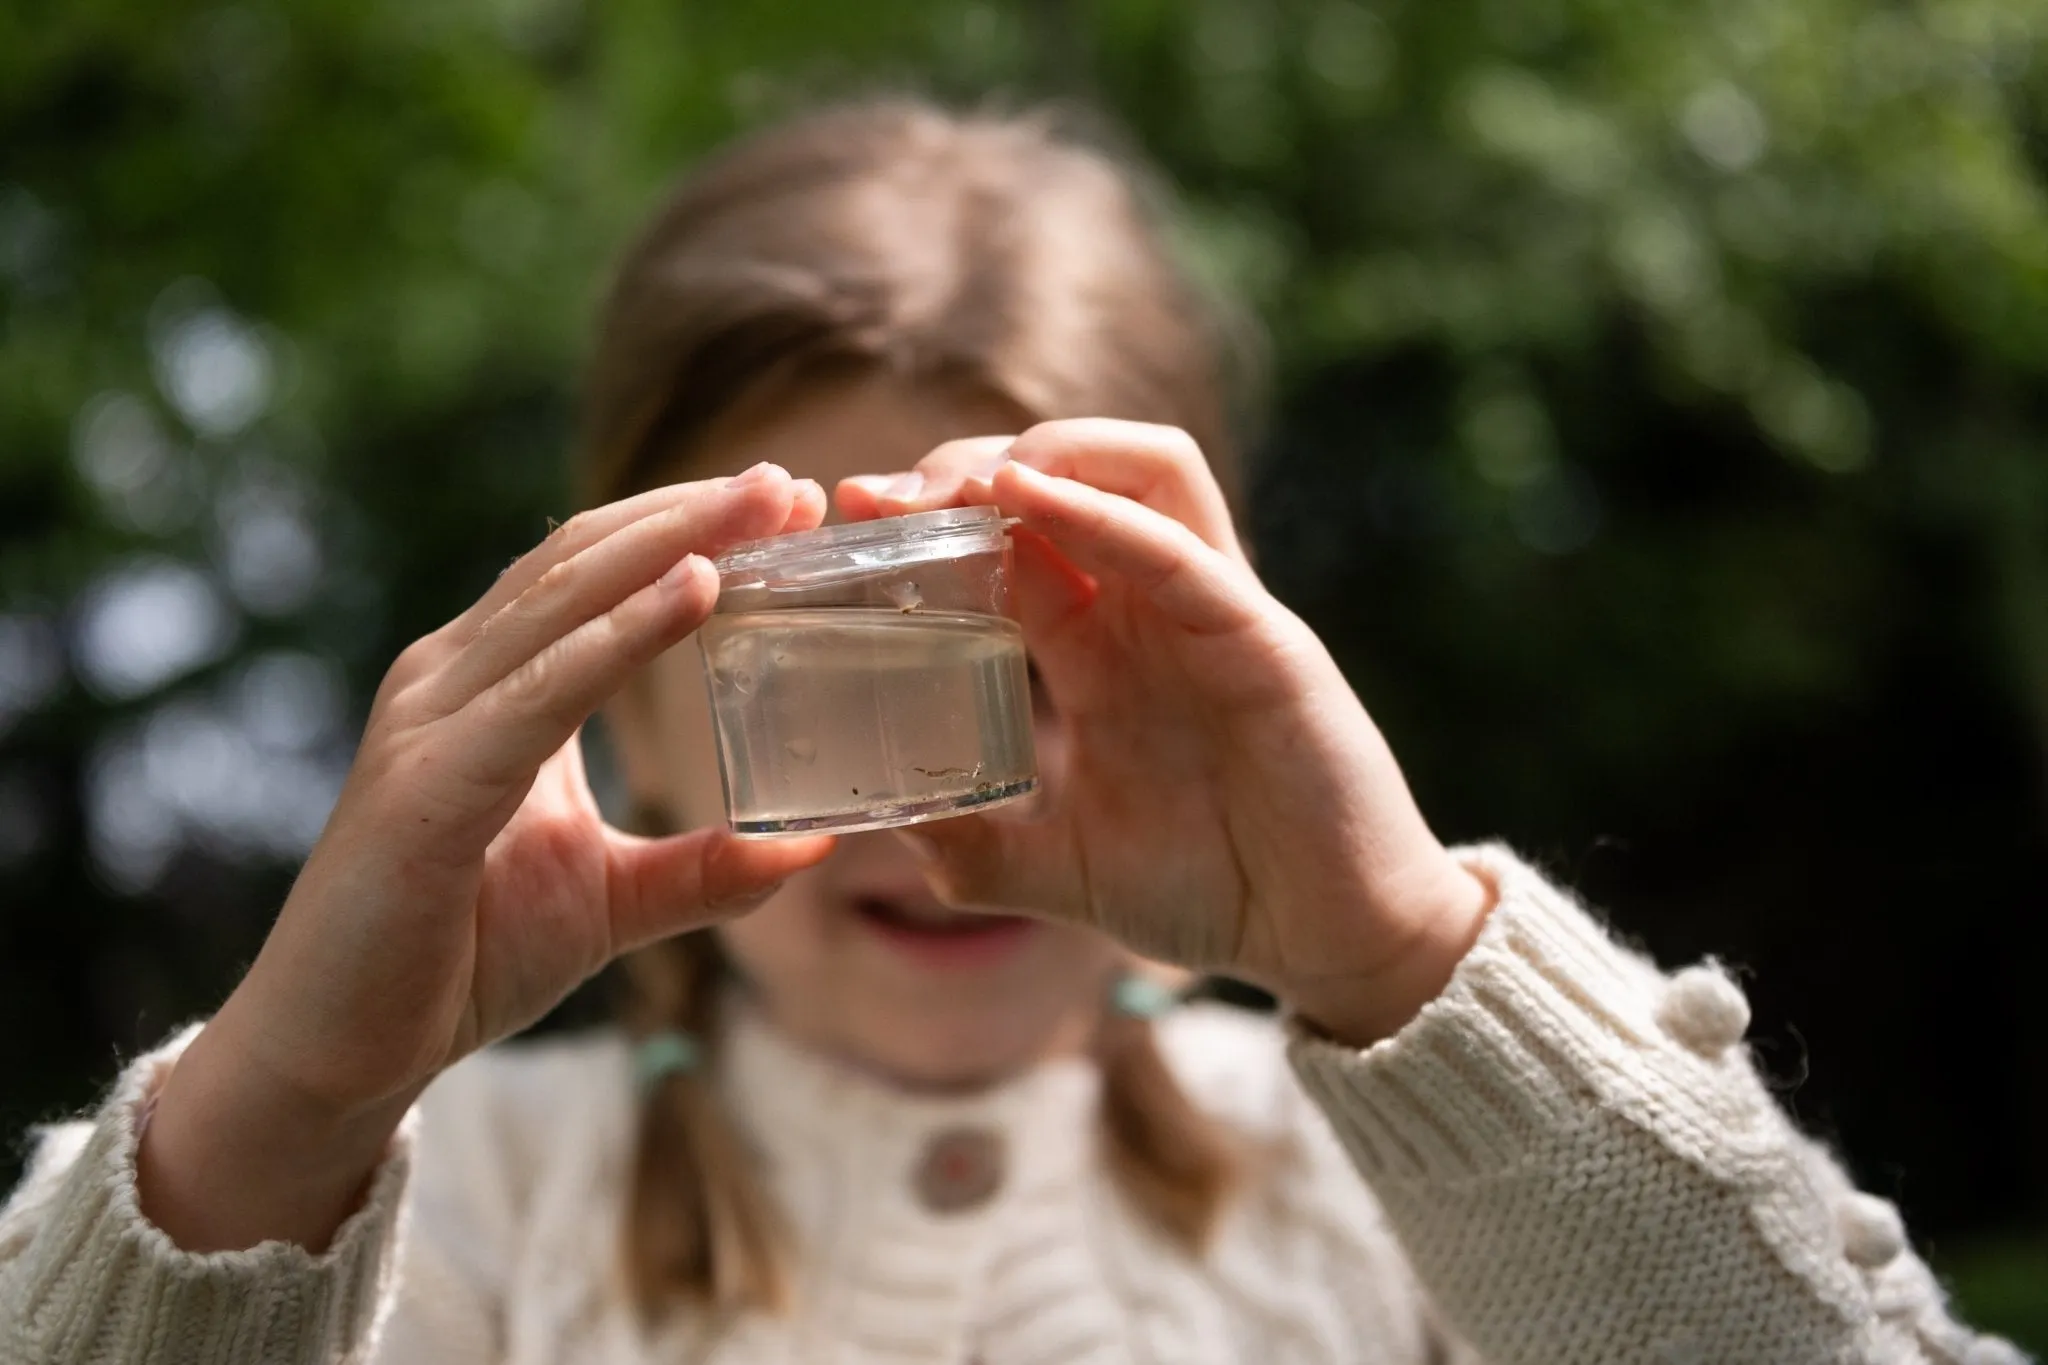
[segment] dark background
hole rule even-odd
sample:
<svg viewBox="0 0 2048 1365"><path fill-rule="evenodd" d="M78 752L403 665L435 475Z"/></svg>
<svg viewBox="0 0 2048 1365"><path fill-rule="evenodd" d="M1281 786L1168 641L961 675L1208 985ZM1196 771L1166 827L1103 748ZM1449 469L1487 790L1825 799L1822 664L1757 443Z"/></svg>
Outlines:
<svg viewBox="0 0 2048 1365"><path fill-rule="evenodd" d="M647 0L310 0L289 6L89 3L0 9L0 1131L84 1107L125 1057L219 1000L253 951L325 811L376 678L403 643L449 617L568 506L561 466L590 303L608 261L669 176L733 132L823 96L905 87L955 99L1060 97L1094 106L1179 188L1188 258L1261 320L1273 377L1252 476L1251 516L1268 580L1324 633L1387 730L1446 836L1503 837L1544 860L1668 962L1714 951L1744 972L1761 1059L1803 1121L1839 1142L1865 1185L1902 1201L1916 1235L1977 1320L2048 1349L2048 1005L2041 940L2048 876L2048 11L2026 0L1784 1L1666 6L1595 0L1110 0L684 6Z"/></svg>

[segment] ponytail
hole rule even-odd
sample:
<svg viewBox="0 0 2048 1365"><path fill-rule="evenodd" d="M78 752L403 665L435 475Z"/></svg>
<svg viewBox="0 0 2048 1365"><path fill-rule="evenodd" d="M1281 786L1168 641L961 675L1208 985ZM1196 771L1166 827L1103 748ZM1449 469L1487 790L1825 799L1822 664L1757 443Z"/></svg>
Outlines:
<svg viewBox="0 0 2048 1365"><path fill-rule="evenodd" d="M1144 1216L1190 1254L1201 1254L1241 1173L1240 1144L1224 1124L1198 1107L1175 1078L1159 1046L1154 1021L1107 1009L1096 1034L1095 1054L1102 1078L1100 1120L1108 1165L1123 1194Z"/></svg>
<svg viewBox="0 0 2048 1365"><path fill-rule="evenodd" d="M715 1078L720 1027L719 988L727 970L714 934L700 930L657 945L626 960L632 993L627 1026L636 1041L662 1029L675 1029L699 1041L705 1064L658 1078L643 1098L626 1221L625 1260L633 1297L650 1322L678 1300L721 1315L747 1310L782 1312L789 1305L787 1230L760 1177L755 1158L717 1094Z"/></svg>

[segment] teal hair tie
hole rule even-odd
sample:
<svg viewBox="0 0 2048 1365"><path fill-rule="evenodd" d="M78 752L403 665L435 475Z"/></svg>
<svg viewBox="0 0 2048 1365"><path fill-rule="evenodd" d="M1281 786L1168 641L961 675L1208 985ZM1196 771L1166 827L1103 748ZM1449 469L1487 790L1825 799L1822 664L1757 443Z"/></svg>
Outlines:
<svg viewBox="0 0 2048 1365"><path fill-rule="evenodd" d="M1180 1001L1179 993L1154 979L1135 973L1126 973L1117 979L1111 991L1111 1006L1120 1014L1139 1019L1155 1019L1171 1011Z"/></svg>
<svg viewBox="0 0 2048 1365"><path fill-rule="evenodd" d="M702 1058L702 1050L695 1036L679 1030L665 1029L651 1034L639 1042L634 1050L633 1067L636 1086L641 1094L646 1095L669 1076L691 1074L699 1068Z"/></svg>

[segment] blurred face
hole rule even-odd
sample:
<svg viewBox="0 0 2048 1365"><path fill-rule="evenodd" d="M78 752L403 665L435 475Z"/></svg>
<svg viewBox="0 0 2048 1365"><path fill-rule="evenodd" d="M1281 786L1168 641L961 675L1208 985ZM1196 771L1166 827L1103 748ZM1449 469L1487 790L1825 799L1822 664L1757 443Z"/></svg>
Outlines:
<svg viewBox="0 0 2048 1365"><path fill-rule="evenodd" d="M950 1087L984 1083L1085 1045L1123 951L1093 931L1018 917L946 909L928 892L913 855L895 834L885 831L845 836L826 862L793 878L763 907L717 931L773 1022L807 1044L909 1085ZM734 473L766 459L831 488L847 475L905 470L936 445L961 436L1018 430L1019 417L998 404L935 397L885 377L803 392L760 416L711 433L705 454L677 476L695 478ZM633 793L691 826L723 819L723 802L699 652L691 643L663 656L609 714ZM1056 785L1064 753L1056 718L1040 707L1038 747L1042 778Z"/></svg>

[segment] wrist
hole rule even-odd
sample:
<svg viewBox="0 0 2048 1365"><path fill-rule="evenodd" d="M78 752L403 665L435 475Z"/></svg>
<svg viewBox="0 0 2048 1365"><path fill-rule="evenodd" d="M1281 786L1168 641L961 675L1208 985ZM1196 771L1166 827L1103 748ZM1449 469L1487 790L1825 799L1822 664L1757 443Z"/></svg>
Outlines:
<svg viewBox="0 0 2048 1365"><path fill-rule="evenodd" d="M149 1102L148 1121L137 1142L137 1188L143 1214L182 1248L197 1252L244 1249L266 1241L287 1241L321 1252L358 1203L415 1094L356 1108L339 1108L304 1093L268 1074L236 1041L231 1027L209 1024L166 1074Z"/></svg>
<svg viewBox="0 0 2048 1365"><path fill-rule="evenodd" d="M1445 855L1445 874L1426 891L1395 899L1389 906L1380 942L1391 947L1368 965L1299 975L1276 984L1275 993L1306 1026L1338 1043L1362 1049L1398 1032L1444 991L1456 970L1476 942L1498 898L1498 888L1483 873Z"/></svg>

